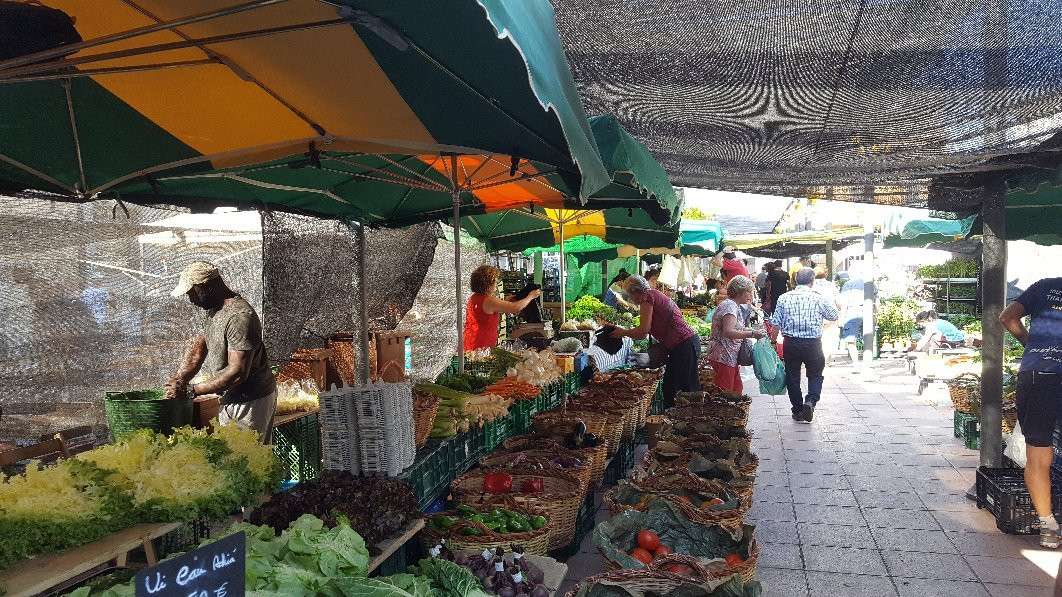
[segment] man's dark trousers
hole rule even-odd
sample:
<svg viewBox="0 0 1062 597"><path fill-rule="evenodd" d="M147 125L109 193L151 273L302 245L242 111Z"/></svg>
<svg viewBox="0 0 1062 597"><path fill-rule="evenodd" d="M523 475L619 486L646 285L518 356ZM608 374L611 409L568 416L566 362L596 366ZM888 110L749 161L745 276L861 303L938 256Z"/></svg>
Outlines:
<svg viewBox="0 0 1062 597"><path fill-rule="evenodd" d="M816 405L819 400L824 379L823 374L825 363L825 359L820 338L807 338L785 337L783 345L783 358L786 374L786 384L792 407L792 412L797 413L801 412L805 402ZM806 373L808 380L808 391L806 397L802 394L800 373L803 365L806 369Z"/></svg>

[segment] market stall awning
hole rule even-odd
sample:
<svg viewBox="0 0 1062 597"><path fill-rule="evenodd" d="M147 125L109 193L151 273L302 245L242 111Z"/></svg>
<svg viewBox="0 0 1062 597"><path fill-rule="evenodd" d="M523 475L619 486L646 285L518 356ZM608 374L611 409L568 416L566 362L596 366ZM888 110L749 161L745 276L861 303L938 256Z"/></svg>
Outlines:
<svg viewBox="0 0 1062 597"><path fill-rule="evenodd" d="M1043 245L1055 245L1062 244L1062 187L1062 169L1057 169L1015 176L1005 195L1006 217L1005 234L1007 240L1026 240Z"/></svg>
<svg viewBox="0 0 1062 597"><path fill-rule="evenodd" d="M565 252L607 249L619 245L627 244L644 248L673 245L679 238L679 225L659 226L641 209L617 208L598 210L538 209L521 208L498 213L462 218L462 225L470 234L483 242L489 251L508 250L519 251L529 249L558 252L563 241Z"/></svg>
<svg viewBox="0 0 1062 597"><path fill-rule="evenodd" d="M883 224L882 229L885 248L902 247L923 247L931 243L940 242L950 242L967 238L971 234L980 232L980 226L976 216L970 216L964 219L922 218L908 219L898 212L894 212Z"/></svg>
<svg viewBox="0 0 1062 597"><path fill-rule="evenodd" d="M839 248L863 238L863 229L858 227L853 227L826 231L815 231L779 234L738 236L728 237L726 243L747 254L756 257L768 257L783 258L824 251L828 241L833 242L835 248Z"/></svg>
<svg viewBox="0 0 1062 597"><path fill-rule="evenodd" d="M551 5L543 0L514 3L492 0L421 3L355 0L326 3L315 0L260 1L204 0L197 3L46 0L43 4L69 14L82 41L48 49L28 47L26 53L0 63L0 190L38 189L77 199L110 198L191 205L241 202L377 223L406 222L442 217L456 189L463 207L474 213L507 209L513 205L579 205L610 183L556 33Z"/></svg>
<svg viewBox="0 0 1062 597"><path fill-rule="evenodd" d="M572 254L580 264L643 255L688 255L711 256L718 252L725 232L718 223L704 220L682 220L680 224L679 241L671 245L664 245L653 247L639 247L628 244L609 243L593 237L566 242L564 248L566 253ZM523 251L528 255L537 251L558 252L560 246L534 248Z"/></svg>

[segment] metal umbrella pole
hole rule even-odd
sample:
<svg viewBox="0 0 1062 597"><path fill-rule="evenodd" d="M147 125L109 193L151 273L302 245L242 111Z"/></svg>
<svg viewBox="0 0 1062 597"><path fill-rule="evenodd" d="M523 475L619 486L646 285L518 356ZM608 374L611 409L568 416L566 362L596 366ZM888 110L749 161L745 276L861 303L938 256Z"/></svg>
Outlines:
<svg viewBox="0 0 1062 597"><path fill-rule="evenodd" d="M359 282L359 298L360 306L359 310L360 326L359 340L361 355L361 378L364 384L371 383L370 373L371 369L369 351L369 334L367 298L366 231L364 224L360 224L357 231L359 248L358 272Z"/></svg>
<svg viewBox="0 0 1062 597"><path fill-rule="evenodd" d="M464 343L463 339L464 323L462 292L461 250L460 233L460 193L456 189L453 193L453 228L455 248L455 307L457 339L456 344L458 372L464 373Z"/></svg>
<svg viewBox="0 0 1062 597"><path fill-rule="evenodd" d="M566 261L564 249L564 219L563 212L558 212L561 214L558 220L558 224L560 256L560 277L559 281L560 285L561 321L562 325L566 320L566 298L565 294L566 286Z"/></svg>

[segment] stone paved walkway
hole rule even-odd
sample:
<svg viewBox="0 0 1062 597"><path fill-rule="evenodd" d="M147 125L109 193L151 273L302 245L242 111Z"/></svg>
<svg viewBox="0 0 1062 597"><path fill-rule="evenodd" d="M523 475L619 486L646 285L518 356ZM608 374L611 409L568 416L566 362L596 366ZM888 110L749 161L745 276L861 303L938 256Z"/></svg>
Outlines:
<svg viewBox="0 0 1062 597"><path fill-rule="evenodd" d="M1044 597L1062 594L1062 587L1055 589L1062 565L1062 552L1038 549L1035 537L1005 535L996 530L994 518L964 497L974 478L979 456L953 437L951 403L932 400L932 394L917 396L917 379L900 370L884 370L879 380L861 381L849 367L829 367L820 407L811 426L792 421L787 397L755 396L749 426L754 431L754 447L761 460L753 507L747 517L756 526L761 548L757 577L767 585L766 597L869 597ZM574 580L603 571L601 561L588 535L580 553L570 558L567 589ZM598 521L607 519L609 512L598 509Z"/></svg>

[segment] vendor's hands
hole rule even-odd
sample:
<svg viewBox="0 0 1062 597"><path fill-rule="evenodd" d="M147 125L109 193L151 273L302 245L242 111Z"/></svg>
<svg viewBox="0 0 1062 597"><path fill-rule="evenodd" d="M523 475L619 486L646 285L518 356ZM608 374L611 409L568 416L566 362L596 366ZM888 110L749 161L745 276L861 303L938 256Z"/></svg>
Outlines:
<svg viewBox="0 0 1062 597"><path fill-rule="evenodd" d="M172 376L168 378L164 391L164 398L171 399L184 396L187 390L187 383L176 376Z"/></svg>
<svg viewBox="0 0 1062 597"><path fill-rule="evenodd" d="M622 328L617 328L608 335L612 338L618 339L622 339L626 335L627 330Z"/></svg>
<svg viewBox="0 0 1062 597"><path fill-rule="evenodd" d="M539 289L534 289L529 292L528 296L532 299L539 298L541 294L541 290Z"/></svg>

